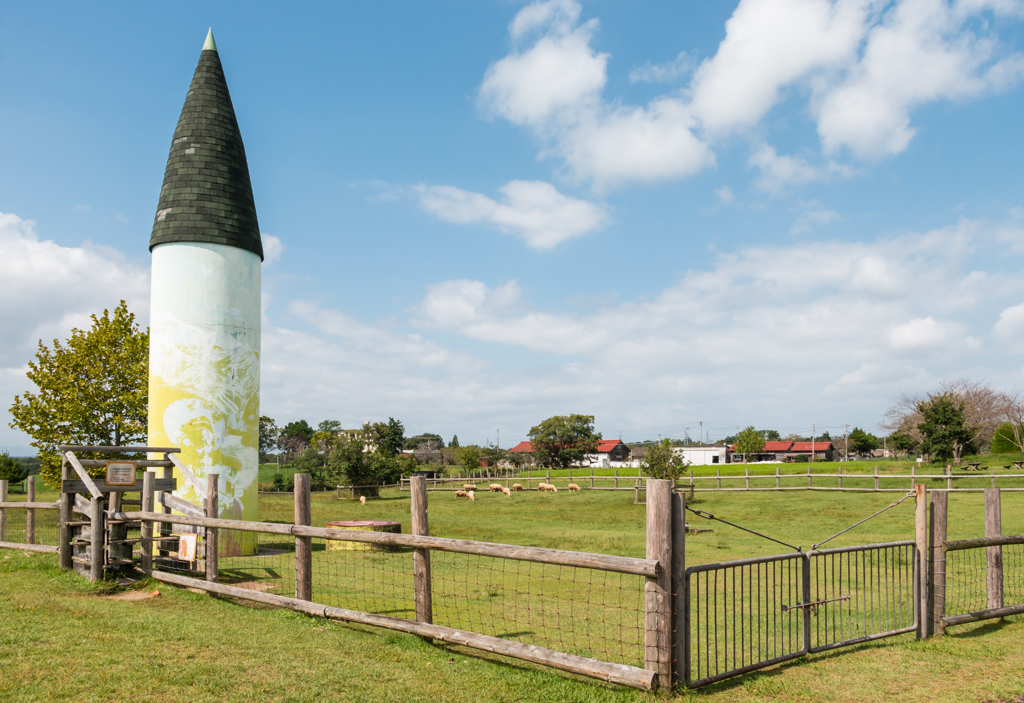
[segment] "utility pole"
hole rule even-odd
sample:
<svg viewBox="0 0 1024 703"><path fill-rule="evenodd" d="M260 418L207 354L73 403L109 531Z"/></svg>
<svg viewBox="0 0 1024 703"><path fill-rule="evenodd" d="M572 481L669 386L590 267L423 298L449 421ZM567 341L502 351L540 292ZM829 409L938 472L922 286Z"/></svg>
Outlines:
<svg viewBox="0 0 1024 703"><path fill-rule="evenodd" d="M848 421L844 426L844 461L848 461L848 443L849 425Z"/></svg>
<svg viewBox="0 0 1024 703"><path fill-rule="evenodd" d="M500 449L500 429L496 429L497 435L497 443L496 448Z"/></svg>
<svg viewBox="0 0 1024 703"><path fill-rule="evenodd" d="M703 422L704 421L700 420L700 427L699 446L703 446L703 432L702 425L703 427Z"/></svg>
<svg viewBox="0 0 1024 703"><path fill-rule="evenodd" d="M689 445L690 443L689 432L688 434L689 429L687 425L685 428L684 426L684 444Z"/></svg>

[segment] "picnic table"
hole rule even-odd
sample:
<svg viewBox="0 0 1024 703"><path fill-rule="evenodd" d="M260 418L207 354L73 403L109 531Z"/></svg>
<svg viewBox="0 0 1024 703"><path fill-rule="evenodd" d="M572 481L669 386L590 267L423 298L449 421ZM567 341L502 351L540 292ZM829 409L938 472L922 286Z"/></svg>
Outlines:
<svg viewBox="0 0 1024 703"><path fill-rule="evenodd" d="M977 462L975 463L970 463L966 464L965 470L976 471L980 470L981 462Z"/></svg>
<svg viewBox="0 0 1024 703"><path fill-rule="evenodd" d="M1024 469L1024 460L1020 461L1016 461L1012 462L1014 468L1020 470ZM1010 468L1009 466L1005 468Z"/></svg>

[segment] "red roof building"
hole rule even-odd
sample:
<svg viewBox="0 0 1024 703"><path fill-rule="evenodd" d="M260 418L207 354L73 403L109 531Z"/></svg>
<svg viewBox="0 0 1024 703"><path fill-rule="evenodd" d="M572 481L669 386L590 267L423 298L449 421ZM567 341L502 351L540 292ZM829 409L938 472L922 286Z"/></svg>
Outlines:
<svg viewBox="0 0 1024 703"><path fill-rule="evenodd" d="M598 441L596 456L596 465L600 465L603 460L614 461L627 461L630 453L628 446L620 440L616 439L612 440L602 440ZM532 443L529 441L522 441L508 451L516 453L533 453Z"/></svg>

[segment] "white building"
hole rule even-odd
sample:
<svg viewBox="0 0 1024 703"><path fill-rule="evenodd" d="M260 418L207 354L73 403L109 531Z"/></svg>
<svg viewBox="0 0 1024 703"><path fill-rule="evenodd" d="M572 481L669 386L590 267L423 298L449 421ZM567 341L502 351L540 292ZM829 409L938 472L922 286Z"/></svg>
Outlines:
<svg viewBox="0 0 1024 703"><path fill-rule="evenodd" d="M701 445L699 446L693 446L673 447L674 452L681 455L688 465L701 465L722 464L726 464L727 446L723 445Z"/></svg>

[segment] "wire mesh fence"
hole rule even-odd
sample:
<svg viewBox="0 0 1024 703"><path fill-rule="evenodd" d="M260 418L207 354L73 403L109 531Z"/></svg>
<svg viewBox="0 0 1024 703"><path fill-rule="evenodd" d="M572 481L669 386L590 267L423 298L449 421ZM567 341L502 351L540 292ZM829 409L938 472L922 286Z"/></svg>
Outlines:
<svg viewBox="0 0 1024 703"><path fill-rule="evenodd" d="M59 543L59 510L39 508L32 509L20 508L4 508L6 515L6 528L4 541L17 544L33 544L57 547ZM33 515L34 525L33 538L29 541L29 519Z"/></svg>
<svg viewBox="0 0 1024 703"><path fill-rule="evenodd" d="M204 529L173 522L173 516L168 515L167 521L153 523L152 561L154 570L170 572L190 576L202 575L205 570L206 542ZM188 545L191 538L195 539L194 544Z"/></svg>
<svg viewBox="0 0 1024 703"><path fill-rule="evenodd" d="M1024 544L1008 544L1003 546L974 548L945 552L945 587L944 616L949 617L973 613L995 608L1024 605ZM988 549L998 550L1002 569L989 568Z"/></svg>

